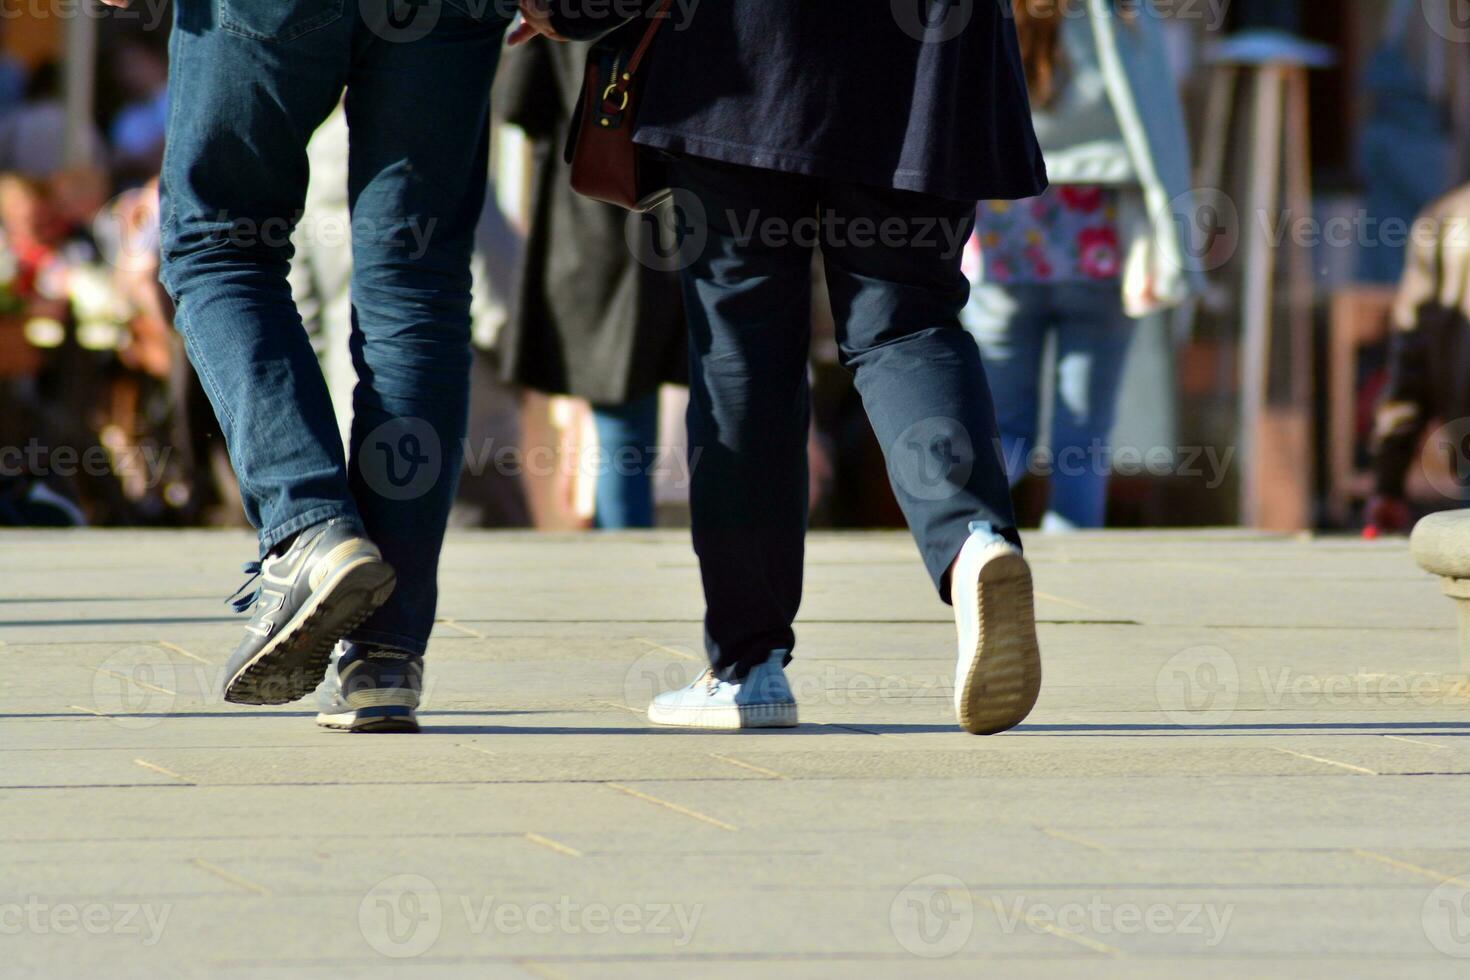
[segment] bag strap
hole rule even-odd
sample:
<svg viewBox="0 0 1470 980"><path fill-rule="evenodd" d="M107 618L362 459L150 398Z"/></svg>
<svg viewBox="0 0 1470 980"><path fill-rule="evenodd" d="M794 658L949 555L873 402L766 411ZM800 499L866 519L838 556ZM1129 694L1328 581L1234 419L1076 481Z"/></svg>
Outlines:
<svg viewBox="0 0 1470 980"><path fill-rule="evenodd" d="M643 38L631 57L625 70L623 78L618 80L620 86L624 86L636 72L666 17L668 11L674 0L662 0L651 15L652 21L645 32Z"/></svg>

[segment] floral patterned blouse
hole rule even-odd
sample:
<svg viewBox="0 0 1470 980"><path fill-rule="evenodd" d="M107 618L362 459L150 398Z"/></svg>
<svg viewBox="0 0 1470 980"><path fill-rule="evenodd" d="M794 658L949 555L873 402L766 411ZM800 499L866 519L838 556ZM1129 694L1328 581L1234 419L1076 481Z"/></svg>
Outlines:
<svg viewBox="0 0 1470 980"><path fill-rule="evenodd" d="M986 201L979 204L976 231L967 249L967 272L980 273L985 282L1000 284L1028 284L1108 280L1120 277L1122 262L1117 220L1117 190L1098 185L1056 185L1041 196L1020 201Z"/></svg>

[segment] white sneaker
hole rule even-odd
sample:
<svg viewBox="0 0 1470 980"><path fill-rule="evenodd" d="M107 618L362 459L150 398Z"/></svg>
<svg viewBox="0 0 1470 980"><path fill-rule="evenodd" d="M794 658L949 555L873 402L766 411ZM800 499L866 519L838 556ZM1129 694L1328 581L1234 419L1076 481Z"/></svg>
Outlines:
<svg viewBox="0 0 1470 980"><path fill-rule="evenodd" d="M721 680L709 669L689 686L656 696L648 709L648 720L661 725L718 729L794 727L798 724L796 701L782 669L788 651L773 651L766 662L755 667L738 683Z"/></svg>
<svg viewBox="0 0 1470 980"><path fill-rule="evenodd" d="M1028 563L1016 547L993 533L988 525L976 524L961 551L950 580L958 637L958 656L955 685L955 707L960 726L971 734L993 734L1012 728L1026 718L1040 695L1041 665L1035 626L1032 579Z"/></svg>

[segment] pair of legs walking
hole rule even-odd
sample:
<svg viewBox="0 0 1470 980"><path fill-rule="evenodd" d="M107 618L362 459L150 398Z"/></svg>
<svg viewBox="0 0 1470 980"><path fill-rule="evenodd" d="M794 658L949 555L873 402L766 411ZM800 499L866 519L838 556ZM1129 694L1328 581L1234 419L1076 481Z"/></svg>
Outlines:
<svg viewBox="0 0 1470 980"><path fill-rule="evenodd" d="M1039 681L1029 579L1019 545L991 400L978 348L959 322L970 288L961 270L961 248L973 228L975 203L681 157L671 167L690 332L691 382L688 424L692 469L691 516L707 604L705 636L712 672L691 690L660 696L649 715L665 723L794 724L795 709L766 710L782 700L780 670L796 645L792 625L801 600L808 486L806 458L809 406L810 269L815 247L822 249L842 364L850 370L887 461L890 481L935 587L963 617L956 707L975 716L978 728L1011 727L1030 711ZM1003 560L986 571L956 559L990 553ZM998 583L986 593L985 576Z"/></svg>
<svg viewBox="0 0 1470 980"><path fill-rule="evenodd" d="M179 328L224 430L251 521L260 531L259 587L237 605L253 612L246 638L227 667L226 697L252 703L289 702L317 685L336 641L344 637L329 714L355 728L363 712L392 724L399 708L382 689L414 686L436 606L438 557L461 460L468 394L470 250L486 181L488 91L505 22L497 7L451 1L411 6L408 21L389 17L395 5L323 3L303 0L177 0L170 66L176 86L163 179L164 283L177 303ZM759 667L777 675L793 647L805 532L809 265L818 237L824 252L842 349L886 454L893 484L940 595L956 600L961 639L955 702L967 729L1000 730L1025 717L1039 684L1028 571L1021 559L980 356L957 319L969 290L959 267L960 247L973 229L973 204L684 159L673 168L686 222L681 228L694 364L689 425L694 462L694 536L708 600L706 632L714 682L739 686ZM306 196L306 141L345 92L350 141L354 402L349 453L344 456L326 387L287 285L292 233ZM353 702L353 675L393 680Z"/></svg>
<svg viewBox="0 0 1470 980"><path fill-rule="evenodd" d="M314 687L338 638L408 657L422 656L435 613L437 560L460 467L468 404L470 252L487 178L489 91L507 18L498 5L441 2L411 7L408 20L393 20L394 5L282 0L176 0L170 71L174 91L163 179L163 282L177 303L177 324L223 428L250 521L259 529L261 586L241 606L255 610L249 636L230 665L226 697L257 703L294 699ZM345 454L322 373L291 297L287 274L308 180L306 142L344 96L350 135L349 187L351 227L302 228L304 235L350 235L353 251L351 349L357 374L349 455Z"/></svg>

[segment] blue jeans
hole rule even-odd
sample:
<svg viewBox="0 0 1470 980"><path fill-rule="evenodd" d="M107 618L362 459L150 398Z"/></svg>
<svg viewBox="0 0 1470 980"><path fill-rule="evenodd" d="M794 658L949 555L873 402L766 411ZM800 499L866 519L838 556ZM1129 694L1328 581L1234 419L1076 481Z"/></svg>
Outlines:
<svg viewBox="0 0 1470 980"><path fill-rule="evenodd" d="M656 391L623 405L593 405L592 412L603 464L596 481L594 525L601 530L611 530L653 527L654 509L652 468L657 451L659 395Z"/></svg>
<svg viewBox="0 0 1470 980"><path fill-rule="evenodd" d="M706 648L716 672L725 679L741 677L776 650L793 650L793 624L801 599L808 496L807 450L809 413L808 362L813 249L821 247L842 365L849 370L885 457L891 484L935 587L947 602L947 571L978 521L1018 543L1006 474L1000 458L995 419L979 352L959 321L970 288L961 270L961 250L974 225L975 203L680 157L670 165L690 339L691 377L688 414L692 531L706 596Z"/></svg>
<svg viewBox="0 0 1470 980"><path fill-rule="evenodd" d="M1049 460L1040 468L1050 476L1051 496L1043 530L1101 527L1105 521L1107 485L1111 467L1110 437L1126 354L1133 335L1132 322L1124 313L1118 281L1051 284L976 285L964 315L966 326L979 342L996 404L1005 461L1013 484L1028 472L1039 435L1040 396L1047 338L1056 337L1056 374L1054 378Z"/></svg>
<svg viewBox="0 0 1470 980"><path fill-rule="evenodd" d="M422 652L434 619L439 551L461 465L468 403L470 268L473 233L487 181L489 90L508 17L502 4L433 1L417 6L374 0L176 0L170 67L172 97L163 175L162 279L177 305L177 324L223 429L248 514L264 554L303 528L336 517L359 522L399 574L392 598L351 639ZM344 96L350 136L348 192L352 211L352 359L357 372L349 457L344 452L322 372L292 299L286 276L308 181L306 141ZM346 235L348 228L302 228L303 235Z"/></svg>

